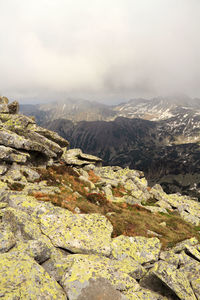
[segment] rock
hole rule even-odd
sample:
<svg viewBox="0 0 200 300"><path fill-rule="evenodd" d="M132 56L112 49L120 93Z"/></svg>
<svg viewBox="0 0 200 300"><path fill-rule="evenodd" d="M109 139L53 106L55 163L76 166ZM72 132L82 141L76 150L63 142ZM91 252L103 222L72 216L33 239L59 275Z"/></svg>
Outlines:
<svg viewBox="0 0 200 300"><path fill-rule="evenodd" d="M187 246L192 246L198 244L198 242L197 238L193 237L193 238L185 240L179 243L173 248L173 252L178 253L179 253L184 250L187 249Z"/></svg>
<svg viewBox="0 0 200 300"><path fill-rule="evenodd" d="M137 261L138 263L142 264L150 262L154 262L158 260L160 252L161 246L160 242L158 238L133 237L127 237L122 235L113 239L111 247L112 247L112 253L113 257L120 260L121 259L125 258L130 257Z"/></svg>
<svg viewBox="0 0 200 300"><path fill-rule="evenodd" d="M41 238L39 238L36 240L29 240L17 242L17 243L16 247L12 248L13 249L9 252L12 253L12 254L20 252L21 254L30 256L31 257L37 262L40 264L44 262L50 258L51 254L51 250L53 250L53 246L50 242L46 237L41 235Z"/></svg>
<svg viewBox="0 0 200 300"><path fill-rule="evenodd" d="M46 129L40 127L36 125L34 119L18 114L19 103L15 101L8 105L8 99L1 96L0 103L0 126L1 128L0 133L0 137L1 151L0 160L9 161L7 162L14 161L18 163L26 163L28 157L29 158L29 162L33 163L33 162L37 165L47 165L52 159L56 160L60 158L63 152L63 147L67 147L70 143L64 139L57 134Z"/></svg>
<svg viewBox="0 0 200 300"><path fill-rule="evenodd" d="M108 201L113 201L114 199L112 191L110 186L108 184L107 186L102 188L102 190L105 194L106 197Z"/></svg>
<svg viewBox="0 0 200 300"><path fill-rule="evenodd" d="M170 204L163 200L158 200L160 201L157 201L155 205L165 209L168 209L172 210L172 208Z"/></svg>
<svg viewBox="0 0 200 300"><path fill-rule="evenodd" d="M88 284L85 288L82 289L80 294L77 299L78 300L93 300L99 298L97 299L106 300L128 300L128 298L115 289L109 282L109 281L103 278L99 278L95 279L89 279ZM69 300L74 299L73 297L71 298L69 298Z"/></svg>
<svg viewBox="0 0 200 300"><path fill-rule="evenodd" d="M191 280L191 285L197 299L198 300L200 299L200 278L193 280Z"/></svg>
<svg viewBox="0 0 200 300"><path fill-rule="evenodd" d="M47 186L46 182L42 181L39 183L30 183L32 182L26 183L26 184L23 190L23 193L27 193L27 194L31 195L35 193L37 194L39 192L40 194L47 195L55 195L60 193L60 191L59 187L53 186Z"/></svg>
<svg viewBox="0 0 200 300"><path fill-rule="evenodd" d="M133 259L129 257L128 257L121 260L110 260L109 265L113 266L115 268L119 271L123 272L129 275L135 279L138 280L140 280L147 272L145 268L143 266Z"/></svg>
<svg viewBox="0 0 200 300"><path fill-rule="evenodd" d="M5 164L0 164L0 175L4 175L6 172L8 168L7 167ZM1 147L0 150L1 152Z"/></svg>
<svg viewBox="0 0 200 300"><path fill-rule="evenodd" d="M14 162L6 174L6 176L5 176L9 182L13 181L17 181L21 180L23 175L20 170L20 166L19 166L15 163Z"/></svg>
<svg viewBox="0 0 200 300"><path fill-rule="evenodd" d="M8 147L6 147L2 145L0 145L0 161L7 162L11 162L22 163L26 163L28 158L31 156L27 153L23 153L15 149Z"/></svg>
<svg viewBox="0 0 200 300"><path fill-rule="evenodd" d="M190 214L191 213L188 213L184 211L183 210L180 214L180 215L186 222L190 223L195 226L199 226L200 222L200 218Z"/></svg>
<svg viewBox="0 0 200 300"><path fill-rule="evenodd" d="M72 264L71 260L70 262L66 257L61 257L57 258L57 257L55 258L51 258L45 261L42 265L43 268L47 271L50 276L54 278L57 282L60 282L62 278L66 273L68 271Z"/></svg>
<svg viewBox="0 0 200 300"><path fill-rule="evenodd" d="M61 147L65 147L65 151L66 149L66 148L69 144L69 142L65 139L58 135L56 132L48 130L36 125L35 122L33 123L28 125L28 129L29 131L33 131L46 138L52 141L57 144Z"/></svg>
<svg viewBox="0 0 200 300"><path fill-rule="evenodd" d="M165 227L167 226L166 222L162 222L158 225Z"/></svg>
<svg viewBox="0 0 200 300"><path fill-rule="evenodd" d="M0 143L7 147L9 147L22 150L40 152L48 158L56 158L57 156L54 152L49 149L49 147L45 147L45 145L37 142L36 141L27 139L15 133L5 129L6 130L0 131Z"/></svg>
<svg viewBox="0 0 200 300"><path fill-rule="evenodd" d="M9 114L17 114L19 111L19 103L16 101L14 101L8 105Z"/></svg>
<svg viewBox="0 0 200 300"><path fill-rule="evenodd" d="M0 96L0 105L1 103L8 104L9 101L7 97L3 96Z"/></svg>
<svg viewBox="0 0 200 300"><path fill-rule="evenodd" d="M62 158L66 163L66 164L70 165L79 166L83 166L93 164L99 164L103 161L101 159L95 156L87 154L82 153L81 149L71 149L69 150L64 152L62 156Z"/></svg>
<svg viewBox="0 0 200 300"><path fill-rule="evenodd" d="M80 214L81 212L79 208L80 207L77 207L74 209L75 213Z"/></svg>
<svg viewBox="0 0 200 300"><path fill-rule="evenodd" d="M9 112L7 104L8 103L8 99L5 97L0 97L0 113L8 113Z"/></svg>
<svg viewBox="0 0 200 300"><path fill-rule="evenodd" d="M40 175L34 170L33 169L26 166L21 166L21 168L20 169L23 174L29 182L34 182L34 181L39 179L40 177Z"/></svg>
<svg viewBox="0 0 200 300"><path fill-rule="evenodd" d="M85 184L91 189L95 189L95 187L94 183L90 181L87 177L81 176L79 176L79 180Z"/></svg>
<svg viewBox="0 0 200 300"><path fill-rule="evenodd" d="M0 224L0 253L3 253L8 251L15 245L16 241L14 235L10 229L9 226L5 226L5 224Z"/></svg>
<svg viewBox="0 0 200 300"><path fill-rule="evenodd" d="M46 271L32 259L26 255L21 255L19 252L17 255L8 253L0 255L0 295L2 299L63 299L67 300L67 298L61 287L59 285L54 279L50 277Z"/></svg>
<svg viewBox="0 0 200 300"><path fill-rule="evenodd" d="M40 238L41 236L41 231L36 219L32 216L22 211L9 207L4 210L2 219L3 221L4 222L10 226L10 230L15 234L16 239L28 241L26 240L36 240Z"/></svg>
<svg viewBox="0 0 200 300"><path fill-rule="evenodd" d="M197 261L193 259L187 255L184 255L187 256L187 260L186 261L186 257L184 257L184 265L180 265L180 272L181 272L187 277L190 282L194 280L196 280L200 278L200 263Z"/></svg>
<svg viewBox="0 0 200 300"><path fill-rule="evenodd" d="M152 212L153 213L161 213L159 212L163 213L167 213L166 214L168 213L166 209L164 208L153 206L144 206L144 208Z"/></svg>
<svg viewBox="0 0 200 300"><path fill-rule="evenodd" d="M169 251L161 251L160 255L160 259L165 261L169 264L174 265L177 269L180 263L181 256L179 254L175 254L173 251L173 250Z"/></svg>
<svg viewBox="0 0 200 300"><path fill-rule="evenodd" d="M89 286L91 280L96 280L100 278L104 278L106 280L116 289L123 292L131 288L133 291L137 291L140 289L139 285L136 280L130 277L129 275L118 270L111 265L110 264L110 259L105 257L93 255L69 255L66 259L70 262L71 260L71 266L67 272L63 277L61 281L61 285L62 285L70 300L71 299L82 299L78 297L83 293L84 293L84 289Z"/></svg>
<svg viewBox="0 0 200 300"><path fill-rule="evenodd" d="M0 182L0 203L2 201L1 197L7 192L8 192L9 189L7 184L1 181Z"/></svg>
<svg viewBox="0 0 200 300"><path fill-rule="evenodd" d="M149 230L147 230L147 234L150 235L157 236L155 237L160 237L163 236L153 231Z"/></svg>
<svg viewBox="0 0 200 300"><path fill-rule="evenodd" d="M188 280L184 273L178 270L176 270L174 266L167 263L163 261L158 261L160 262L155 263L154 267L141 279L140 284L144 287L153 290L153 291L161 293L161 295L169 297L174 297L174 293L178 298L178 299L187 300L196 300L196 298ZM163 285L160 285L162 281Z"/></svg>
<svg viewBox="0 0 200 300"><path fill-rule="evenodd" d="M193 247L186 245L185 250L186 254L187 254L192 257L196 260L200 262L200 251L199 251L194 247Z"/></svg>
<svg viewBox="0 0 200 300"><path fill-rule="evenodd" d="M127 297L129 300L167 300L167 298L159 294L149 290L142 288L141 287L140 291L134 292L130 289L126 292L124 292L124 293Z"/></svg>
<svg viewBox="0 0 200 300"><path fill-rule="evenodd" d="M68 211L63 210L61 214L44 214L40 216L41 228L42 232L51 239L52 242L55 247L60 247L64 249L68 250L74 253L98 253L102 255L109 255L111 251L111 240L112 226L110 222L103 216L96 214L91 214L87 215L81 214L76 214L74 215Z"/></svg>

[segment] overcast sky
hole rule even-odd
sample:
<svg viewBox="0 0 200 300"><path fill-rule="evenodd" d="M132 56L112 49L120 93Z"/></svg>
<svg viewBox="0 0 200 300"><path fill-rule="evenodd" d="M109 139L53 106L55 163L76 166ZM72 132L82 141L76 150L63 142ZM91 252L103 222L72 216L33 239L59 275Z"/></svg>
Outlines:
<svg viewBox="0 0 200 300"><path fill-rule="evenodd" d="M200 97L200 0L0 0L0 94L19 99L34 99L74 97L104 101L117 101L137 97L150 97L160 95L169 95L178 93Z"/></svg>

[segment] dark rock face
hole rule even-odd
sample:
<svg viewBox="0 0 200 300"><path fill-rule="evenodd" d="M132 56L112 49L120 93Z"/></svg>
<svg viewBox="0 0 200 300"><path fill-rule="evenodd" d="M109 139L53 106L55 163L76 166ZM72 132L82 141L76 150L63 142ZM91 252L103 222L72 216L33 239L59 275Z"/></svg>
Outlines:
<svg viewBox="0 0 200 300"><path fill-rule="evenodd" d="M198 128L190 126L185 127L185 131L181 141L179 141L181 134L183 133L182 124L173 125L175 121L174 118L167 121L154 122L140 119L129 119L120 117L110 122L101 121L91 122L82 121L74 125L71 121L65 120L56 120L48 124L47 128L56 130L62 136L68 139L72 148L80 148L85 152L101 157L106 164L111 165L118 165L124 167L129 166L130 168L143 170L151 185L160 182L167 192L179 192L188 194L196 197L200 197L200 145L192 137L196 136L198 142ZM189 135L192 142L187 142Z"/></svg>

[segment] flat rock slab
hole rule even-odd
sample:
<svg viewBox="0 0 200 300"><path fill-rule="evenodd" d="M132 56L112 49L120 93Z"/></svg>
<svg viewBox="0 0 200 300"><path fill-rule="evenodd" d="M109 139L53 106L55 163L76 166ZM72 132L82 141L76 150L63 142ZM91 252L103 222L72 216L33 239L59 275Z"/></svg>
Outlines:
<svg viewBox="0 0 200 300"><path fill-rule="evenodd" d="M49 276L49 274L38 264L34 260L28 256L18 254L18 256L7 253L0 255L0 298L2 299L42 299L55 299L66 300L67 297L63 290L55 280Z"/></svg>
<svg viewBox="0 0 200 300"><path fill-rule="evenodd" d="M81 299L80 296L84 291L85 289L89 289L91 283L91 279L96 280L100 278L104 278L111 284L114 289L121 291L127 291L131 288L133 292L135 291L139 291L140 287L136 280L132 278L127 274L119 270L115 267L110 264L110 259L105 257L94 255L82 255L77 254L73 255L69 255L66 259L70 262L71 260L71 266L61 280L61 284L68 296L68 298L72 300ZM113 299L108 297L107 299ZM97 297L92 299L98 299Z"/></svg>
<svg viewBox="0 0 200 300"><path fill-rule="evenodd" d="M106 279L102 278L97 278L99 279L91 279L88 281L88 285L84 288L82 289L81 293L78 297L77 300L92 300L96 299L105 300L128 300L128 298L115 289ZM69 300L74 300L74 298L69 297Z"/></svg>
<svg viewBox="0 0 200 300"><path fill-rule="evenodd" d="M121 236L114 238L112 242L112 254L114 258L118 259L122 259L128 257L130 257L137 261L137 262L141 264L150 262L154 262L158 260L160 252L161 246L161 244L158 238L133 237L129 237L121 235Z"/></svg>
<svg viewBox="0 0 200 300"><path fill-rule="evenodd" d="M93 164L101 163L102 161L103 160L95 156L87 154L85 154L80 150L82 149L71 149L69 150L64 152L62 156L62 159L67 163L65 164L81 166L87 165L92 163Z"/></svg>
<svg viewBox="0 0 200 300"><path fill-rule="evenodd" d="M186 300L196 300L196 298L189 281L185 275L182 271L176 269L175 266L169 264L163 261L158 261L154 266L140 282L140 283L143 287L151 289L156 292L161 292L164 296L173 297L177 296L179 298L177 299Z"/></svg>
<svg viewBox="0 0 200 300"><path fill-rule="evenodd" d="M109 255L111 251L111 235L113 228L110 222L104 216L97 214L86 214L74 215L67 210L63 210L62 214L45 214L40 216L41 228L42 232L50 238L54 246L63 248L70 251L74 253L98 253L104 255Z"/></svg>

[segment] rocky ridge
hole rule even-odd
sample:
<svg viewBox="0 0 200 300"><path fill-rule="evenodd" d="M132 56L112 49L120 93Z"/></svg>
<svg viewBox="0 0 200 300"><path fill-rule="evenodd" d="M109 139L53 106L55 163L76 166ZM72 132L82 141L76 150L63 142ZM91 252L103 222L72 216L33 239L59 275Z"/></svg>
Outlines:
<svg viewBox="0 0 200 300"><path fill-rule="evenodd" d="M32 119L18 114L18 102L8 104L6 97L0 97L0 171L0 298L5 299L67 299L71 300L120 299L200 299L200 237L199 233L200 215L200 203L189 197L176 194L167 195L158 184L150 188L143 172L119 167L100 167L101 159L83 153L78 149L67 150L68 142L55 133L37 126ZM176 235L177 240L170 246L169 242L163 248L163 242L169 231ZM155 223L150 227L152 220L161 222L156 227ZM127 219L116 219L126 214ZM139 225L144 234L139 236ZM116 226L116 220L122 221ZM126 224L128 217L132 220ZM147 219L139 219L145 215ZM188 230L186 238L184 230Z"/></svg>

